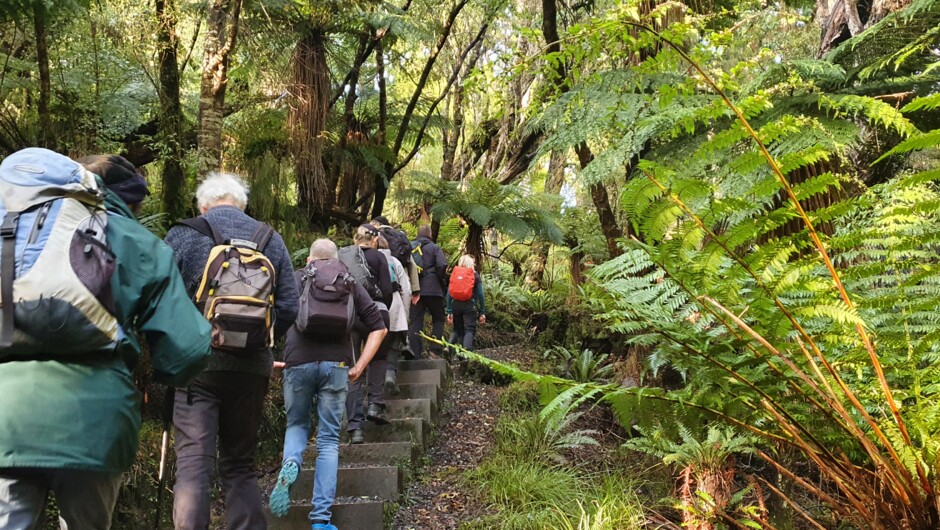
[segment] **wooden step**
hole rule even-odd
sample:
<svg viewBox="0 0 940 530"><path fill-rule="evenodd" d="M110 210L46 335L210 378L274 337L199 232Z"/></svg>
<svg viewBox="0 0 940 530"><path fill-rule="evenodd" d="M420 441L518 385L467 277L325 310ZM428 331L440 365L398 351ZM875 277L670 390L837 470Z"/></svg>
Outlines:
<svg viewBox="0 0 940 530"><path fill-rule="evenodd" d="M388 414L391 419L413 418L420 418L436 424L438 419L438 409L436 401L428 399L386 399L386 409Z"/></svg>
<svg viewBox="0 0 940 530"><path fill-rule="evenodd" d="M444 373L438 369L419 369L415 370L400 370L398 374L397 379L399 384L434 384L440 387L444 386L445 377L443 377Z"/></svg>
<svg viewBox="0 0 940 530"><path fill-rule="evenodd" d="M340 467L337 472L337 497L368 497L384 501L398 501L401 489L398 467L393 465L384 466ZM315 473L313 467L301 469L297 479L290 490L292 500L309 501L312 495Z"/></svg>
<svg viewBox="0 0 940 530"><path fill-rule="evenodd" d="M447 379L449 379L453 376L449 365L445 359L416 359L414 360L403 360L399 361L399 371L421 370L432 369L436 369L442 372Z"/></svg>
<svg viewBox="0 0 940 530"><path fill-rule="evenodd" d="M363 429L364 441L368 443L399 442L412 442L422 450L429 440L430 422L417 418L405 418L403 419L393 419L389 424L380 426L370 422L363 423Z"/></svg>
<svg viewBox="0 0 940 530"><path fill-rule="evenodd" d="M399 384L400 391L398 395L393 397L399 399L430 399L439 409L443 403L443 393L438 385L431 383L421 383L417 384Z"/></svg>
<svg viewBox="0 0 940 530"><path fill-rule="evenodd" d="M385 523L384 502L375 499L365 498L338 498L332 507L332 524L343 530L384 530ZM267 509L268 530L308 530L312 527L309 518L311 507L309 502L293 505L285 516L281 518L274 517Z"/></svg>
<svg viewBox="0 0 940 530"><path fill-rule="evenodd" d="M340 444L340 465L387 465L412 464L418 457L418 446L409 441L399 442L352 444ZM311 443L304 453L304 467L314 467L317 455L316 445Z"/></svg>

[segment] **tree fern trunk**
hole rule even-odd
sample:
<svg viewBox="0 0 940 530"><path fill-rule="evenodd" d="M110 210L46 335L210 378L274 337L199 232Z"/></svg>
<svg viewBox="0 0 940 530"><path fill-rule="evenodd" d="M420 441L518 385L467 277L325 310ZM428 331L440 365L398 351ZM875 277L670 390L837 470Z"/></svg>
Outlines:
<svg viewBox="0 0 940 530"><path fill-rule="evenodd" d="M327 189L327 181L322 159L323 145L323 132L325 131L330 97L329 71L326 59L326 35L321 29L313 28L295 46L292 59L293 74L292 91L292 102L289 114L290 144L294 160L298 191L298 203L307 213L311 223L325 222L333 203L334 190Z"/></svg>
<svg viewBox="0 0 940 530"><path fill-rule="evenodd" d="M224 114L224 107L230 58L236 43L242 0L215 0L209 4L207 20L208 31L206 35L200 93L197 136L198 168L199 174L204 174L210 171L217 171L221 168L222 148L222 133Z"/></svg>

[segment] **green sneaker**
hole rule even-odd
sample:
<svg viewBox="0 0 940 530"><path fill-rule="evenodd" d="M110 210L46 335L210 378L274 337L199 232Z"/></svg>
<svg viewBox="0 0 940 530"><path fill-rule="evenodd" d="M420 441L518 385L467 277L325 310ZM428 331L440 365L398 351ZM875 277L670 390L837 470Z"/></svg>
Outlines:
<svg viewBox="0 0 940 530"><path fill-rule="evenodd" d="M286 515L290 507L291 503L289 493L289 488L297 479L299 472L299 468L297 463L293 461L288 461L282 466L275 486L271 493L269 501L269 506L272 513L277 517L282 517Z"/></svg>

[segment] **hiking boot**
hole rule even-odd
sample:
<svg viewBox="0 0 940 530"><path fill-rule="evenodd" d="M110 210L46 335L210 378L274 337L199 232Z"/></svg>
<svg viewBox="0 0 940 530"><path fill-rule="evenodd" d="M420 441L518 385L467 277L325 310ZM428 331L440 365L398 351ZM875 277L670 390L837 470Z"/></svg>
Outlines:
<svg viewBox="0 0 940 530"><path fill-rule="evenodd" d="M290 507L291 503L289 495L289 488L296 480L298 476L299 470L298 464L293 461L288 461L282 467L275 486L271 493L269 500L269 506L272 513L277 517L282 517L286 515Z"/></svg>
<svg viewBox="0 0 940 530"><path fill-rule="evenodd" d="M384 407L374 403L370 403L368 407L366 417L369 420L379 425L386 425L390 422Z"/></svg>
<svg viewBox="0 0 940 530"><path fill-rule="evenodd" d="M360 444L364 443L364 438L363 433L361 429L355 429L350 432L349 444Z"/></svg>
<svg viewBox="0 0 940 530"><path fill-rule="evenodd" d="M335 526L329 523L324 524L322 523L312 524L312 530L337 530L339 529Z"/></svg>
<svg viewBox="0 0 940 530"><path fill-rule="evenodd" d="M400 389L397 383L397 370L387 370L384 384L385 390L389 395L395 396L399 394Z"/></svg>

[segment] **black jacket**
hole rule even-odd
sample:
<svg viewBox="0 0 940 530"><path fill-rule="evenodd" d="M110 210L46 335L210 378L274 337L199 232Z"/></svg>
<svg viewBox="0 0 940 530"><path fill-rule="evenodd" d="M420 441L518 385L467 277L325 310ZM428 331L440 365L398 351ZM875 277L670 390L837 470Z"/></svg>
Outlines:
<svg viewBox="0 0 940 530"><path fill-rule="evenodd" d="M446 269L447 263L445 255L442 249L428 238L424 237L419 237L413 242L421 246L421 265L423 270L420 276L420 292L421 296L435 297L443 297L445 293L445 287Z"/></svg>

